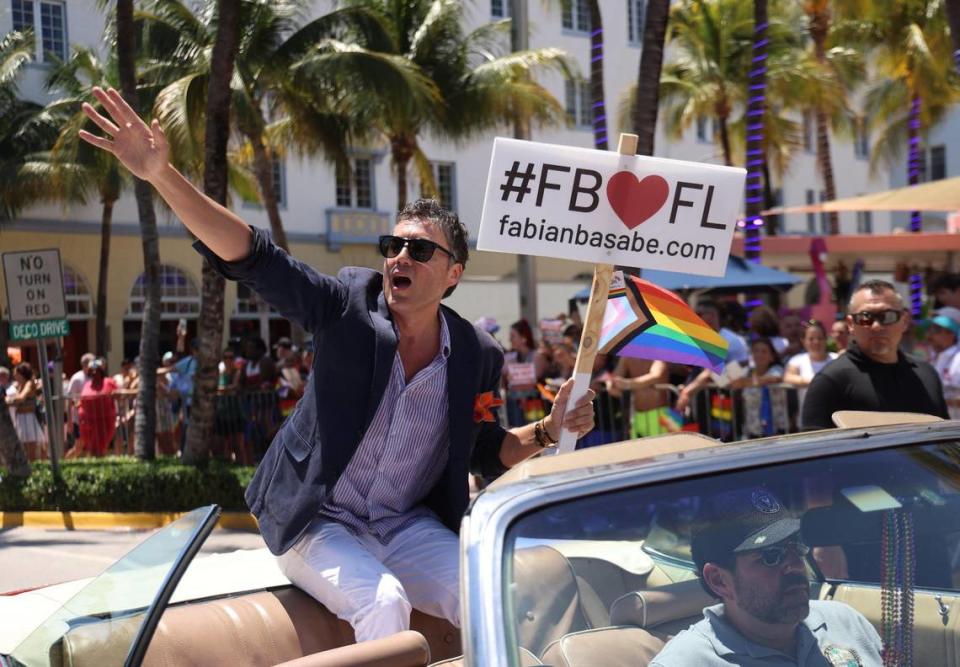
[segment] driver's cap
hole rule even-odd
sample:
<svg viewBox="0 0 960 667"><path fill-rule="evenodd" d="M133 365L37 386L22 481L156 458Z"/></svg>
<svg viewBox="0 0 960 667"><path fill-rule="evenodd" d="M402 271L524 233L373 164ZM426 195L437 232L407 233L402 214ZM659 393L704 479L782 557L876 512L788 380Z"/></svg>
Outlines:
<svg viewBox="0 0 960 667"><path fill-rule="evenodd" d="M726 562L735 554L764 548L781 542L797 534L800 529L800 519L789 511L773 493L761 486L722 493L705 499L694 526L691 545L692 556L698 571L702 572L703 565L708 562Z"/></svg>

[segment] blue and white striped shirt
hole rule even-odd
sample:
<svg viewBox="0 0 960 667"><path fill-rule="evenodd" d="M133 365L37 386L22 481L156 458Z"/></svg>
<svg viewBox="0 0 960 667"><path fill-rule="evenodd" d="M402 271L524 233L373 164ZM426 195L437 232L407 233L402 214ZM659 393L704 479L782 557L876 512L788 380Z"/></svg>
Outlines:
<svg viewBox="0 0 960 667"><path fill-rule="evenodd" d="M439 479L448 461L449 453L447 362L450 352L450 335L444 318L440 316L441 332L440 351L430 364L421 370L407 384L399 349L395 354L389 381L376 413L354 455L334 487L329 499L320 508L319 515L343 524L356 533L369 533L385 544L398 531L431 511L420 504Z"/></svg>

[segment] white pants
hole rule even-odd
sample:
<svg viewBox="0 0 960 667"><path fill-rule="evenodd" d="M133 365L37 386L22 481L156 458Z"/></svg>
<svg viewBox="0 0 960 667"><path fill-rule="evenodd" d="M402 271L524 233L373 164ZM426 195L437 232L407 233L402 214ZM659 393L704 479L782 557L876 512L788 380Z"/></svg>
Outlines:
<svg viewBox="0 0 960 667"><path fill-rule="evenodd" d="M411 608L415 608L427 614L445 618L459 628L459 537L433 517L424 517L398 532L386 546L368 534L356 536L341 524L326 520L313 522L299 541L278 559L280 568L290 581L322 603L334 614L353 625L357 642L380 638L409 629Z"/></svg>

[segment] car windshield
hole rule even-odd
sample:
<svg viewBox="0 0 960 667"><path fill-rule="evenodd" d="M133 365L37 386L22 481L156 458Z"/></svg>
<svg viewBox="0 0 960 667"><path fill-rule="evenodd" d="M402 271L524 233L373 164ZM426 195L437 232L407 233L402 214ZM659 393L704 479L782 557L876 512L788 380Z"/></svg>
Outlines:
<svg viewBox="0 0 960 667"><path fill-rule="evenodd" d="M646 665L670 637L703 618L703 608L720 603L701 586L691 555L691 536L710 527L705 509L714 498L760 491L762 501L769 494L800 522L799 539L811 548L806 558L812 598L845 602L863 615L883 634L882 602L908 584L917 602L910 609L915 651L934 651L945 644L933 635L957 624L943 612L960 598L960 443L951 441L850 453L641 486L568 500L534 510L517 520L507 532L504 551L506 636L516 664L620 664L616 659L602 660L596 651L614 650L625 641L633 646L633 655L647 655L630 664ZM946 654L928 653L915 664L959 664ZM578 641L593 662L576 662ZM949 630L950 642L960 641L960 630Z"/></svg>
<svg viewBox="0 0 960 667"><path fill-rule="evenodd" d="M192 554L194 542L204 539L211 515L216 516L216 505L193 510L150 536L84 586L23 640L12 653L12 664L30 667L69 664L70 645L86 642L85 651L90 651L89 642L97 643L98 664L123 664L146 619L146 610L156 601L175 570L180 570Z"/></svg>

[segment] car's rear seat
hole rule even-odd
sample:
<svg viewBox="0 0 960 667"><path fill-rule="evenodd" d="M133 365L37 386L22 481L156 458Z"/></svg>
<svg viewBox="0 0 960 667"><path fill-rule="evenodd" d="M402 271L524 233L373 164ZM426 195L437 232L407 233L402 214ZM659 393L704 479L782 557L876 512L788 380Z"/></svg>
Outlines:
<svg viewBox="0 0 960 667"><path fill-rule="evenodd" d="M144 660L143 665L225 665L259 667L276 664L355 644L352 629L299 589L290 587L226 598L173 606L164 612ZM62 639L63 667L95 667L122 663L141 620L139 616L105 621L72 628ZM432 659L440 661L461 653L459 631L444 620L414 612L411 619L411 628L424 636L429 649L421 655L412 637L403 637L387 647L385 664L422 666ZM319 663L314 664L362 664L348 661Z"/></svg>

